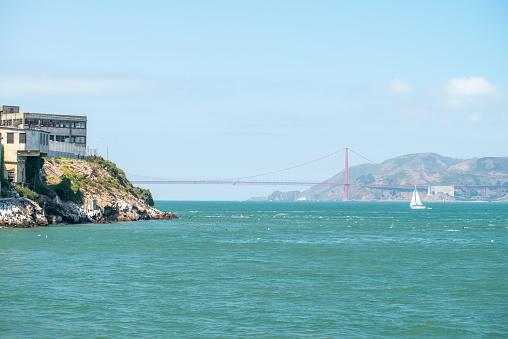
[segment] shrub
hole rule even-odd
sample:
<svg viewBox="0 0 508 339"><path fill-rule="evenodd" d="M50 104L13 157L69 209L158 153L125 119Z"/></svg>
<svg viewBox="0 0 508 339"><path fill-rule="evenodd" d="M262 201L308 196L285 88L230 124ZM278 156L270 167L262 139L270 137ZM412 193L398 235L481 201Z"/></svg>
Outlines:
<svg viewBox="0 0 508 339"><path fill-rule="evenodd" d="M1 181L1 197L3 198L10 197L10 192L11 184L6 178L5 180L2 176Z"/></svg>
<svg viewBox="0 0 508 339"><path fill-rule="evenodd" d="M127 178L124 172L120 169L114 163L103 158L99 156L91 156L87 158L87 162L96 163L104 167L108 172L112 178L105 178L105 182L101 182L105 186L107 190L111 191L115 189L120 189L126 193L130 190L134 195L143 201L150 206L154 206L154 203L151 192L147 189L143 189L138 187L134 187L130 181ZM96 170L94 170L93 173L97 178ZM110 187L108 183L111 185Z"/></svg>
<svg viewBox="0 0 508 339"><path fill-rule="evenodd" d="M134 187L133 190L136 196L150 206L154 206L154 203L151 192L147 189L143 189L138 187Z"/></svg>
<svg viewBox="0 0 508 339"><path fill-rule="evenodd" d="M52 186L47 185L47 183L46 182L38 181L36 184L35 190L38 194L43 195L45 195L51 198L53 198L56 196L56 192L54 190Z"/></svg>
<svg viewBox="0 0 508 339"><path fill-rule="evenodd" d="M133 188L133 186L127 178L123 170L119 169L113 162L106 160L99 156L88 156L87 161L92 163L96 163L100 165L105 168L108 173L115 179L117 179L119 184L125 187L129 188Z"/></svg>
<svg viewBox="0 0 508 339"><path fill-rule="evenodd" d="M68 176L64 174L64 175L60 176L61 182L56 185L52 185L56 194L64 201L72 201L79 204L82 204L84 200L83 195L79 188L79 185L73 183L73 181Z"/></svg>
<svg viewBox="0 0 508 339"><path fill-rule="evenodd" d="M25 187L19 186L21 185L16 185L14 188L19 195L20 197L24 197L32 200L36 200L37 199L39 195L35 192Z"/></svg>

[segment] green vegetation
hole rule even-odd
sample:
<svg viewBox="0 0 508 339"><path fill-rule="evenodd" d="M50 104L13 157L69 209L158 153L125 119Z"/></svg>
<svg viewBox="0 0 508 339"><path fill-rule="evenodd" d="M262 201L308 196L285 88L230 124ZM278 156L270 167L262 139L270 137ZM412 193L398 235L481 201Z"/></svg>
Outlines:
<svg viewBox="0 0 508 339"><path fill-rule="evenodd" d="M11 196L10 195L10 185L9 181L5 179L2 176L1 183L1 197L4 198Z"/></svg>
<svg viewBox="0 0 508 339"><path fill-rule="evenodd" d="M35 190L36 184L38 180L39 182L39 175L44 163L44 158L40 157L28 157L25 161L25 168L26 182L28 187L30 187Z"/></svg>
<svg viewBox="0 0 508 339"><path fill-rule="evenodd" d="M10 195L10 182L6 179L4 177L4 147L5 146L1 145L2 150L1 148L0 166L0 170L1 190L1 196L2 198L11 196Z"/></svg>
<svg viewBox="0 0 508 339"><path fill-rule="evenodd" d="M25 170L27 181L27 187L15 186L15 189L21 197L25 197L32 200L37 199L39 195L45 195L54 198L57 194L61 200L75 202L79 204L83 203L83 194L80 190L80 186L78 182L67 168L62 168L64 174L60 178L60 182L55 185L50 185L45 181L47 180L39 175L44 163L44 158L40 157L28 157L25 163ZM60 160L56 159L54 163L60 163Z"/></svg>
<svg viewBox="0 0 508 339"><path fill-rule="evenodd" d="M357 184L358 183L365 184L370 184L375 182L375 181L374 177L370 174L365 175L364 173L363 175L362 175L356 179Z"/></svg>
<svg viewBox="0 0 508 339"><path fill-rule="evenodd" d="M154 206L154 202L150 191L147 189L143 189L138 187L134 187L133 190L136 196L150 206Z"/></svg>
<svg viewBox="0 0 508 339"><path fill-rule="evenodd" d="M107 171L113 178L118 180L118 184L119 184L127 188L133 188L133 186L127 178L124 172L116 166L116 164L99 156L89 156L87 161L91 163L96 163L104 167Z"/></svg>
<svg viewBox="0 0 508 339"><path fill-rule="evenodd" d="M4 176L4 147L5 146L1 145L1 150L0 167L0 178L3 178Z"/></svg>
<svg viewBox="0 0 508 339"><path fill-rule="evenodd" d="M127 178L124 172L120 169L112 162L97 156L92 156L87 159L87 162L98 165L106 170L111 176L101 175L98 168L93 169L93 174L96 179L93 180L80 174L75 172L75 166L64 159L46 159L49 163L58 165L63 174L59 177L60 181L56 184L48 184L45 177L40 175L45 159L41 157L28 157L25 164L25 170L27 182L27 187L17 186L14 187L20 196L33 200L37 199L41 194L53 198L58 195L59 198L64 201L72 201L79 204L83 204L84 198L82 190L88 187L97 189L102 191L106 190L112 193L132 194L140 199L150 206L154 205L153 199L149 190L133 186ZM11 185L6 179L3 179L3 152L2 154L1 165L2 197L9 197Z"/></svg>
<svg viewBox="0 0 508 339"><path fill-rule="evenodd" d="M62 200L67 201L72 201L79 204L83 204L83 194L80 190L79 185L74 177L65 174L60 177L61 181L56 185L52 185L55 192Z"/></svg>
<svg viewBox="0 0 508 339"><path fill-rule="evenodd" d="M23 187L19 185L14 186L14 188L19 195L20 197L24 197L29 199L34 200L38 198L39 194L33 191L26 187Z"/></svg>
<svg viewBox="0 0 508 339"><path fill-rule="evenodd" d="M130 192L150 206L154 206L154 202L150 190L144 189L138 187L134 187L127 178L123 170L119 169L113 162L106 160L99 156L91 156L86 160L91 163L95 163L101 165L111 176L111 178L105 177L103 182L99 183L99 186L102 186L111 191L118 190L125 192L125 193Z"/></svg>

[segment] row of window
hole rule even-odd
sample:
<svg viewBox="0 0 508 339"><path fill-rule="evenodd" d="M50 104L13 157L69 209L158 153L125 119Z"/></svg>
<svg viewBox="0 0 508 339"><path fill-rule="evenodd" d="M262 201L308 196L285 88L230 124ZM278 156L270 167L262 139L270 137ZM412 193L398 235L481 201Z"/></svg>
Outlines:
<svg viewBox="0 0 508 339"><path fill-rule="evenodd" d="M67 128L86 129L86 121L77 121L61 120L39 119L25 119L25 124L29 127L48 127Z"/></svg>
<svg viewBox="0 0 508 339"><path fill-rule="evenodd" d="M39 142L43 145L49 145L49 136L50 135L41 133ZM14 134L16 133L6 133L7 135L7 141L6 139L7 144L14 144ZM26 138L26 133L19 133L19 143L22 144L26 144L27 139ZM2 136L0 132L0 140Z"/></svg>
<svg viewBox="0 0 508 339"><path fill-rule="evenodd" d="M21 124L22 124L22 119L8 119L6 120L2 120L0 123L0 125L5 126L17 126Z"/></svg>
<svg viewBox="0 0 508 339"><path fill-rule="evenodd" d="M70 136L54 135L50 135L49 137L51 141L63 142L72 143L86 143L86 137L82 136Z"/></svg>
<svg viewBox="0 0 508 339"><path fill-rule="evenodd" d="M25 119L25 127L31 128L34 127L48 127L65 128L86 129L86 121L76 121L60 120L38 119ZM0 125L3 126L17 126L22 124L22 119L4 119L6 120L1 120Z"/></svg>
<svg viewBox="0 0 508 339"><path fill-rule="evenodd" d="M71 143L77 143L86 144L86 137L82 136L71 136L55 135L51 135L40 133L40 143L44 145L48 145L49 141L53 141ZM7 133L7 144L14 144L14 133ZM26 133L19 133L19 143L22 144L26 143ZM0 132L0 138L3 136Z"/></svg>

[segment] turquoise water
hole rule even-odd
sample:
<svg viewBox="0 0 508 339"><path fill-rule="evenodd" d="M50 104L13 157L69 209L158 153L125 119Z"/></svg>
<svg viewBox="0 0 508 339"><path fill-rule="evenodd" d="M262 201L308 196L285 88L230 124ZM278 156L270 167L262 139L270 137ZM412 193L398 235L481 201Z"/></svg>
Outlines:
<svg viewBox="0 0 508 339"><path fill-rule="evenodd" d="M208 338L251 337L258 338L419 337L508 337L508 204L480 203L434 203L431 210L411 211L406 203L278 203L256 202L157 202L158 208L176 213L181 220L134 222L91 225L68 225L31 229L0 229L0 338L58 338L81 337L95 338L134 337L161 338Z"/></svg>

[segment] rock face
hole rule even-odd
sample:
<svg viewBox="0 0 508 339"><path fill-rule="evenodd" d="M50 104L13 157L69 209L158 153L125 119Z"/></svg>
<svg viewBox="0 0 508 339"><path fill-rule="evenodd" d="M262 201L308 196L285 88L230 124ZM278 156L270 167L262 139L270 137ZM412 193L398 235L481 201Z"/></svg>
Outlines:
<svg viewBox="0 0 508 339"><path fill-rule="evenodd" d="M10 227L26 227L45 226L49 224L44 214L44 210L41 209L38 204L28 199L22 198L5 198L0 200L0 225Z"/></svg>
<svg viewBox="0 0 508 339"><path fill-rule="evenodd" d="M55 160L46 160L41 171L41 179L46 182L50 188L58 187L57 185L67 178L72 185L71 198L63 194L57 189L53 190L49 189L43 194L39 194L37 202L24 198L9 198L0 200L0 225L11 227L26 227L43 226L56 223L99 223L115 221L130 221L164 219L178 219L175 215L169 212L163 212L149 205L140 197L141 193L152 198L149 192L132 186L125 177L124 173L111 163L104 164L82 160L63 159Z"/></svg>

